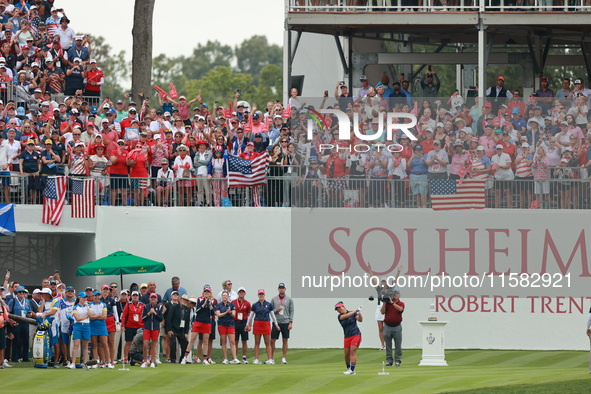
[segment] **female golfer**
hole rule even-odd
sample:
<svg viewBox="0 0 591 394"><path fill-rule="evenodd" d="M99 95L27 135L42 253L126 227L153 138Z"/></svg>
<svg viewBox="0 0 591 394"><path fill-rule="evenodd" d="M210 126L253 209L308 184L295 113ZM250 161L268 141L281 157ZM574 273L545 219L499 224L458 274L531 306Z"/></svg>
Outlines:
<svg viewBox="0 0 591 394"><path fill-rule="evenodd" d="M75 320L73 330L73 343L72 362L66 366L70 369L75 369L76 367L75 361L82 341L82 350L83 356L81 360L82 364L87 364L89 356L88 351L88 343L91 338L90 321L90 317L94 316L92 311L87 302L87 297L84 291L78 294L78 299L73 307L73 316Z"/></svg>
<svg viewBox="0 0 591 394"><path fill-rule="evenodd" d="M339 313L338 319L344 331L344 345L345 361L348 369L342 374L349 375L356 375L355 370L357 359L356 353L361 343L361 333L357 325L357 321L362 322L363 318L358 309L352 311L348 311L342 302L338 302L335 306L335 310Z"/></svg>
<svg viewBox="0 0 591 394"><path fill-rule="evenodd" d="M236 308L234 304L229 301L229 293L225 289L222 293L222 302L217 305L215 313L218 318L218 330L220 335L222 351L224 356L224 360L221 364L239 364L240 362L237 358L236 352L235 331L235 324L234 319L236 312ZM226 338L229 339L232 357L232 361L229 362L227 356L227 347Z"/></svg>
<svg viewBox="0 0 591 394"><path fill-rule="evenodd" d="M101 368L108 366L109 369L114 369L114 364L109 362L110 358L108 342L108 335L106 323L107 313L107 308L105 304L100 301L101 292L97 290L93 292L94 297L94 301L90 306L93 313L90 317L90 325L93 356L97 360L100 355L101 364ZM96 365L92 368L97 368Z"/></svg>
<svg viewBox="0 0 591 394"><path fill-rule="evenodd" d="M207 345L209 340L209 336L211 331L211 313L215 307L213 302L209 295L211 293L211 289L209 285L205 285L203 291L203 297L199 297L196 301L194 320L191 334L191 338L185 352L184 363L182 361L181 364L190 363L189 354L199 334L202 334L202 343L205 343L205 349L207 349ZM203 365L209 365L207 354L202 354L203 358ZM200 349L198 349L198 358L200 354ZM199 359L197 361L199 364Z"/></svg>
<svg viewBox="0 0 591 394"><path fill-rule="evenodd" d="M253 303L251 308L251 312L247 322L246 331L250 331L252 322L254 318L253 334L255 335L255 344L254 349L255 359L253 364L262 364L259 360L260 346L261 336L263 336L265 344L268 359L264 364L274 364L270 342L271 327L269 323L271 319L279 332L280 328L277 322L272 304L265 300L265 291L261 288L258 293L259 302Z"/></svg>

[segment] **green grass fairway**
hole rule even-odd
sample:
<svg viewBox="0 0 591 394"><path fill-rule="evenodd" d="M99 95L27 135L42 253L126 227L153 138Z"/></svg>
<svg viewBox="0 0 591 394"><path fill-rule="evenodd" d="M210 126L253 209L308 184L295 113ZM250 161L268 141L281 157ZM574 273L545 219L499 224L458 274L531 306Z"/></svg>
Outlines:
<svg viewBox="0 0 591 394"><path fill-rule="evenodd" d="M125 391L129 393L154 392L251 392L256 393L279 392L291 393L310 392L364 392L379 393L402 392L413 393L454 392L467 390L471 393L591 393L591 376L588 372L589 352L575 351L518 351L452 350L445 352L449 367L418 367L421 350L403 350L403 366L388 368L389 376L378 376L386 353L373 349L360 349L356 376L345 376L341 373L345 370L342 350L323 349L319 350L291 350L288 354L289 365L221 365L219 350L214 351L214 359L219 363L211 366L162 364L155 369L134 367L129 371L119 371L120 363L115 370L101 369L88 371L84 370L53 369L45 370L35 369L30 365L17 364L15 368L0 370L2 392L45 392L49 389L64 392L110 392Z"/></svg>

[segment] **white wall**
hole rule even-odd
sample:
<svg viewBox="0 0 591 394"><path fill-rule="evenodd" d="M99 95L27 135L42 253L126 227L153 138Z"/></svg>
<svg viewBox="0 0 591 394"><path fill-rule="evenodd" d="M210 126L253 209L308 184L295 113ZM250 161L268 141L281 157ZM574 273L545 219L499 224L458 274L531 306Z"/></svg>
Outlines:
<svg viewBox="0 0 591 394"><path fill-rule="evenodd" d="M166 273L129 276L124 277L124 286L128 287L133 280L138 283L156 280L159 293L168 287L172 276L178 275L190 294L200 294L203 284L210 284L215 292L219 291L223 280L232 279L235 288L246 286L248 300L256 300L255 291L263 287L270 295L275 294L278 282L291 282L291 209L216 208L152 208L98 207L96 221L64 220L64 226L46 228L41 223L41 206L16 210L17 231L74 231L79 224L82 231L89 231L88 222L96 225L95 247L97 259L119 249L166 263ZM515 302L514 312L437 312L439 320L449 321L446 337L448 348L551 349L588 349L588 338L583 334L590 300L585 300L584 313L574 310L564 313L541 313L539 304L532 314L530 300L522 299ZM304 348L337 347L342 346L342 332L333 308L336 299L297 298L295 321L291 346ZM426 319L429 315L430 299L405 299L406 309L403 323L405 348L420 348L421 332L417 321ZM455 213L455 221L470 223L471 227L486 228L486 221L475 218L493 215L512 223L525 223L533 217L531 212L514 210ZM395 215L396 221L401 223L410 222L422 229L432 229L433 212L429 210L381 210L382 214ZM375 305L368 302L363 310L365 319L361 325L364 347L378 347L377 326L374 319ZM560 212L565 221L552 220L546 223L553 233L563 233L568 236L574 224L584 226L589 234L586 217L579 212ZM113 277L97 279L88 277L77 279L79 285L96 285L119 278ZM351 310L362 302L362 298L343 299ZM568 258L573 243L559 246L564 258ZM89 260L82 254L78 266ZM542 217L548 213L538 212L535 217ZM309 248L322 248L321 243ZM73 263L68 269L76 270Z"/></svg>

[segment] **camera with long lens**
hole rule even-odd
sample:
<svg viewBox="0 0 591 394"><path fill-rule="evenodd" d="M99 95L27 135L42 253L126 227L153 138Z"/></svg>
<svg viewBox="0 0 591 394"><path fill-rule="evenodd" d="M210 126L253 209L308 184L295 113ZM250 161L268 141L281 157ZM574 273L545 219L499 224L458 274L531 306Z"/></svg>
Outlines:
<svg viewBox="0 0 591 394"><path fill-rule="evenodd" d="M385 303L391 303L390 298L394 299L394 295L395 291L393 288L387 288L383 290L382 289L381 296L382 297L381 301Z"/></svg>

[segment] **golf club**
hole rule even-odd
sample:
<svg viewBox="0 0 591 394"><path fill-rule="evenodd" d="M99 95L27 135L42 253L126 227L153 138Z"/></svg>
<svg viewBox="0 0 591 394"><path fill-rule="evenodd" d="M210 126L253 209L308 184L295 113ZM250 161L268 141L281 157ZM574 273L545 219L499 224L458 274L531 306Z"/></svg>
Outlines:
<svg viewBox="0 0 591 394"><path fill-rule="evenodd" d="M374 300L374 296L372 295L370 295L367 300L366 299L358 309L359 309L360 312L367 301L372 301Z"/></svg>

